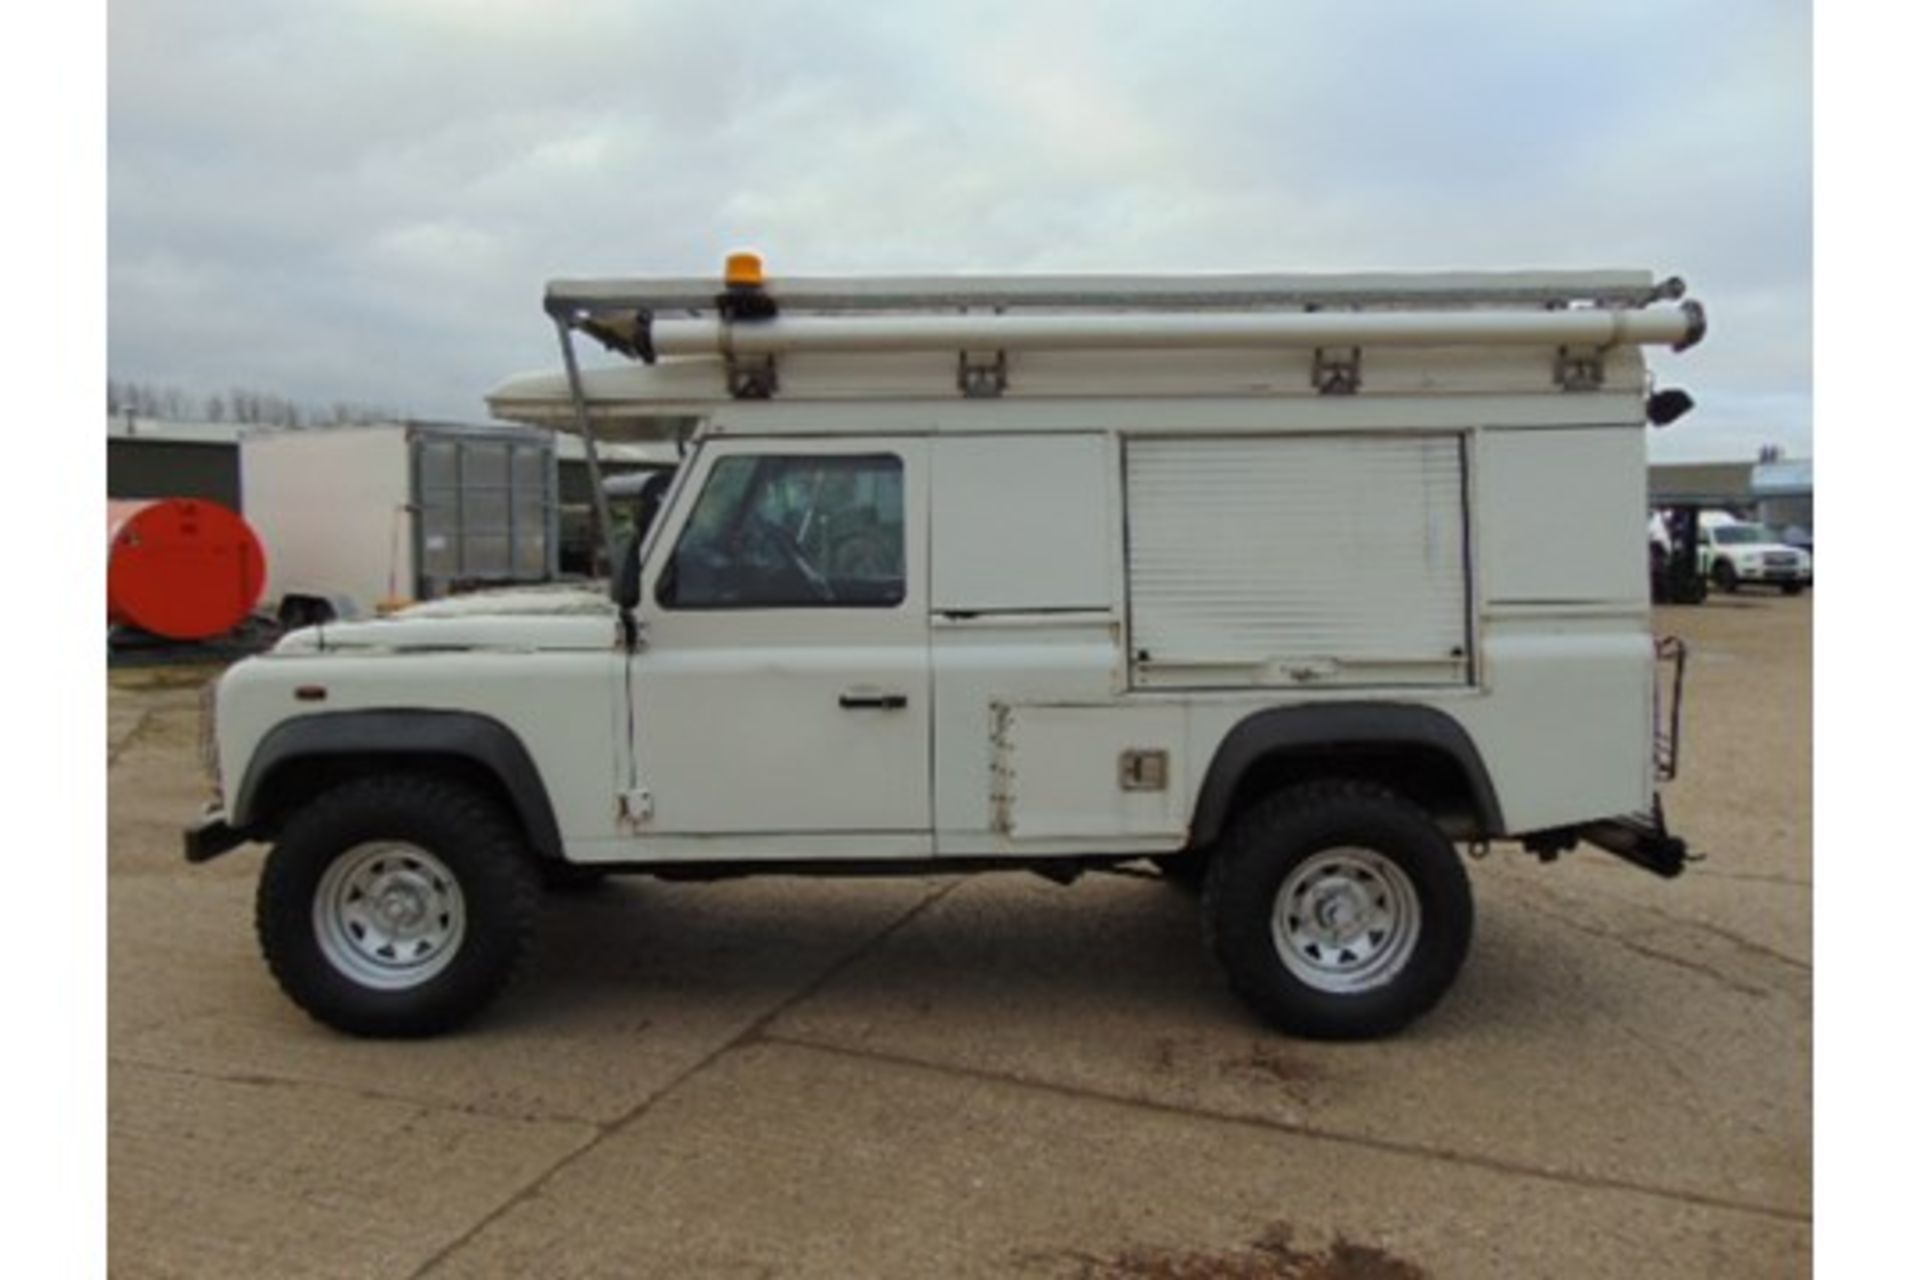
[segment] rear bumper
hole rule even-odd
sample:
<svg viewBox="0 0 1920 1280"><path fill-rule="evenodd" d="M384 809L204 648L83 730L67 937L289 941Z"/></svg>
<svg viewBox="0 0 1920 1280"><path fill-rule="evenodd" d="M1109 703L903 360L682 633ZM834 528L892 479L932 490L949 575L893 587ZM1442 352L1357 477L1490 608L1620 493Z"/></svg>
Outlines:
<svg viewBox="0 0 1920 1280"><path fill-rule="evenodd" d="M183 833L183 848L186 861L197 864L208 861L246 842L251 837L245 832L228 824L224 810L216 804L210 804L198 819L187 826Z"/></svg>

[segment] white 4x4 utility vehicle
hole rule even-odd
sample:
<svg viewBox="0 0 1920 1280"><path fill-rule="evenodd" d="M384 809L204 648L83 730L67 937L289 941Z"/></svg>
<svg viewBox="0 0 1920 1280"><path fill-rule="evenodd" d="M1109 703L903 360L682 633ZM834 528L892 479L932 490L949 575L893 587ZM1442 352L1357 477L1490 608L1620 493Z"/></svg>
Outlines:
<svg viewBox="0 0 1920 1280"><path fill-rule="evenodd" d="M1762 584L1776 587L1785 595L1799 594L1809 583L1812 575L1812 557L1804 551L1785 544L1773 530L1761 524L1736 519L1723 512L1703 512L1700 519L1699 571L1719 590L1732 594L1744 585Z"/></svg>
<svg viewBox="0 0 1920 1280"><path fill-rule="evenodd" d="M1649 634L1644 428L1687 404L1683 391L1650 392L1641 347L1697 342L1705 317L1680 284L1633 272L1318 276L765 279L744 254L721 280L568 280L548 287L565 369L511 380L489 396L496 415L596 438L679 440L684 454L643 540L608 554L608 586L500 592L436 601L383 619L305 628L226 673L208 710L219 797L185 841L196 862L253 839L270 843L256 906L267 963L290 997L322 1022L363 1035L422 1035L455 1025L501 989L529 937L539 885L620 872L693 880L746 874L943 873L1019 868L1057 879L1149 859L1172 881L1202 885L1207 940L1234 990L1275 1027L1309 1037L1384 1035L1435 1005L1468 951L1474 909L1458 849L1511 840L1548 860L1584 840L1668 877L1687 857L1662 820L1654 785L1671 771L1680 674ZM572 340L583 332L630 361L582 370Z"/></svg>

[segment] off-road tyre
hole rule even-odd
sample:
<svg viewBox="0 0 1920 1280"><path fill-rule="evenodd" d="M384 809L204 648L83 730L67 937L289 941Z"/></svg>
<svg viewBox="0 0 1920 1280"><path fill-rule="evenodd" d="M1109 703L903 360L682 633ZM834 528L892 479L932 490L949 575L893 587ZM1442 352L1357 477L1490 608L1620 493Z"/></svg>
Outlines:
<svg viewBox="0 0 1920 1280"><path fill-rule="evenodd" d="M374 1037L423 1037L454 1028L492 1001L506 984L530 942L538 905L538 883L520 831L488 797L461 783L427 775L395 774L362 777L320 794L288 819L265 863L256 898L256 931L268 966L284 992L314 1019L349 1034ZM360 980L326 953L317 902L332 866L367 862L366 847L391 842L421 849L449 875L458 894L459 931L436 973L410 985L383 987Z"/></svg>
<svg viewBox="0 0 1920 1280"><path fill-rule="evenodd" d="M1286 1034L1315 1039L1367 1039L1395 1033L1430 1010L1451 987L1469 950L1473 928L1472 892L1457 852L1426 812L1382 786L1354 781L1319 781L1281 790L1251 805L1232 822L1211 859L1202 901L1208 947L1225 971L1231 989L1261 1018ZM1412 936L1400 940L1398 966L1364 989L1336 990L1301 979L1283 959L1279 931L1294 914L1276 919L1276 901L1297 869L1308 887L1327 859L1348 859L1361 869L1344 881L1356 896L1388 891L1390 881L1398 902L1417 897L1418 912L1400 911L1401 920L1412 915ZM1295 949L1295 964L1307 964ZM1295 895L1310 891L1296 883Z"/></svg>

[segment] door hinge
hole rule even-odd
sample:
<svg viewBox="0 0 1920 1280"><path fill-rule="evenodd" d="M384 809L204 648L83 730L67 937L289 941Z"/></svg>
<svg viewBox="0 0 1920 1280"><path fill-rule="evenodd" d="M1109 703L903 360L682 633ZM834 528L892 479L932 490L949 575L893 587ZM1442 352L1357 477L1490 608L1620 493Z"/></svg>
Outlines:
<svg viewBox="0 0 1920 1280"><path fill-rule="evenodd" d="M1011 737L1012 709L1005 704L993 703L990 710L990 741L992 749L990 761L990 794L991 828L995 833L1005 836L1013 835L1016 774L1012 762L1014 747Z"/></svg>

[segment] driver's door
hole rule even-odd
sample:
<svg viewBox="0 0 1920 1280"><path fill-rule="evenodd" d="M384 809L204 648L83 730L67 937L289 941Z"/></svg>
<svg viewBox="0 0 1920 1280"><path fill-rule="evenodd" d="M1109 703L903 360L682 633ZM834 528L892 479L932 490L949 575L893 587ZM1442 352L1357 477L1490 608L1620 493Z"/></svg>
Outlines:
<svg viewBox="0 0 1920 1280"><path fill-rule="evenodd" d="M631 660L638 784L651 798L652 814L638 829L645 836L819 837L797 842L802 850L832 857L833 837L848 836L870 853L875 840L904 854L928 852L931 821L930 775L931 703L926 602L928 498L926 442L902 437L830 440L718 440L701 447L685 492L651 549L641 588L646 644Z"/></svg>

